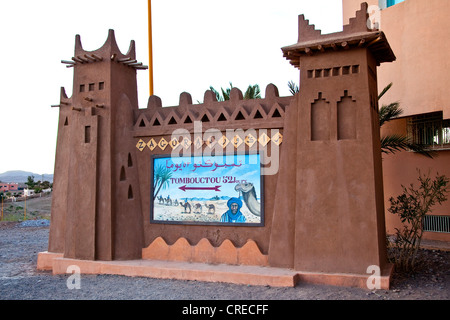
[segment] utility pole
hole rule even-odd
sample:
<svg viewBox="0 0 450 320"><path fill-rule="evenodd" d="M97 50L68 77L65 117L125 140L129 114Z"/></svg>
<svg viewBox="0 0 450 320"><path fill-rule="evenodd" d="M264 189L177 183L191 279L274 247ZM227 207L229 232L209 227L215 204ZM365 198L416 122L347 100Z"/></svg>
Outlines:
<svg viewBox="0 0 450 320"><path fill-rule="evenodd" d="M153 62L152 43L152 30L151 9L151 0L148 0L148 31L149 51L149 96L153 96Z"/></svg>

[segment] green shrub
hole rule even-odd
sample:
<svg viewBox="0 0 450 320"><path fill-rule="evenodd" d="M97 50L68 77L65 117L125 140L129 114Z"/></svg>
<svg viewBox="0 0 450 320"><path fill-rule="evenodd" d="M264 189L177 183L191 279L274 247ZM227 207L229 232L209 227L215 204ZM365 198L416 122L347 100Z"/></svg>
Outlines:
<svg viewBox="0 0 450 320"><path fill-rule="evenodd" d="M395 264L396 268L406 271L410 271L414 269L417 254L423 234L423 222L424 216L432 211L432 207L437 203L440 204L447 200L447 193L450 191L449 186L449 179L444 175L437 174L433 181L428 175L422 175L418 170L419 176L418 178L419 186L416 190L412 183L408 188L402 185L403 191L395 200L392 196L389 200L391 205L388 209L390 213L398 215L404 226L400 229L396 228L396 233L394 239L388 243L389 260Z"/></svg>

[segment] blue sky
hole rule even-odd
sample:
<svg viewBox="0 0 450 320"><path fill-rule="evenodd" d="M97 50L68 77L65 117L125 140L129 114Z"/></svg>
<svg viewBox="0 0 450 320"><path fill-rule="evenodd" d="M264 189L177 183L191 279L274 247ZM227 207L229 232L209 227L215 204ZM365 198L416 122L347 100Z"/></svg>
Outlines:
<svg viewBox="0 0 450 320"><path fill-rule="evenodd" d="M0 2L0 58L2 62L0 94L0 119L2 154L0 158L0 172L12 170L26 170L40 174L53 173L58 121L58 109L50 107L59 103L60 87L65 87L68 97L72 95L73 69L67 69L60 60L70 60L73 55L75 34L80 34L83 47L87 50L95 50L102 46L107 37L108 29L114 29L121 52L126 52L132 39L136 41L137 60L149 65L148 49L147 0L135 0L127 2L116 0L79 0L75 1L59 0L15 0ZM204 92L211 86L217 89L228 86L229 82L243 90L250 84L259 84L263 90L271 82L277 86L281 95L289 95L287 81L299 81L299 71L291 66L282 56L280 48L297 42L298 15L303 14L325 34L342 30L342 7L341 0L178 0L152 0L154 82L154 93L162 99L163 106L177 105L180 93L185 91L191 93L194 102L203 99ZM149 94L149 70L139 71L137 77L140 108L146 107Z"/></svg>

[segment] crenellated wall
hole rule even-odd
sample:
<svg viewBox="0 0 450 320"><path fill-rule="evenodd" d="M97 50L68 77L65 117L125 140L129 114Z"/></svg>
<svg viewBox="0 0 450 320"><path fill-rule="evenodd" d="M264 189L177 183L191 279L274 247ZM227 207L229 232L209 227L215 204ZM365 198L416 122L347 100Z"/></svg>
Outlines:
<svg viewBox="0 0 450 320"><path fill-rule="evenodd" d="M111 30L104 46L93 52L83 52L77 36L75 55L67 64L74 69L74 95L70 99L61 91L60 115L55 170L55 187L49 243L49 252L64 253L64 258L97 260L155 259L210 263L249 264L331 274L347 274L340 283L359 282L369 266L379 266L383 275L389 275L389 266L386 260L382 173L377 100L376 67L383 62L392 61L395 57L383 33L367 29L367 4L363 4L353 20L339 33L324 35L300 15L299 20L299 42L282 49L284 56L300 70L300 92L294 96L279 98L278 89L272 83L266 87L264 99L244 100L241 90L232 88L229 101L218 102L213 91L205 91L203 104L193 104L189 93L181 93L179 106L163 107L161 99L156 96L149 97L147 108L139 109L137 105L136 69L144 68L135 62L134 42L126 55L120 54ZM256 152L261 153L262 197L260 206L264 213L259 224L212 223L208 224L156 222L150 216L154 192L152 159L159 156L231 155Z"/></svg>
<svg viewBox="0 0 450 320"><path fill-rule="evenodd" d="M216 128L220 130L240 128L242 129L255 128L282 128L285 110L286 106L290 103L292 97L279 97L278 90L275 85L270 84L266 87L264 99L260 99L244 100L242 92L237 88L232 88L230 96L230 100L218 102L214 93L209 90L205 92L203 104L192 104L192 99L190 94L185 92L180 95L180 101L178 106L170 107L162 107L162 103L159 97L155 96L150 97L148 103L147 108L136 110L135 113L136 122L133 129L135 137L169 134L176 128L181 128L189 130L193 130L193 125L195 121L201 121L204 128Z"/></svg>
<svg viewBox="0 0 450 320"><path fill-rule="evenodd" d="M250 239L254 240L264 254L268 253L270 229L272 220L273 194L276 184L278 168L278 160L282 147L285 112L294 97L280 97L276 86L270 83L265 90L264 99L244 100L241 91L237 88L231 89L230 100L218 102L213 91L205 91L204 103L193 105L191 95L185 92L180 95L180 105L172 107L162 107L162 103L158 96L150 96L147 108L135 111L135 123L133 127L133 134L138 152L139 176L144 178L140 180L146 246L150 245L156 238L161 237L170 244L174 244L181 236L194 246L204 237L216 248L226 240L230 241L237 247L241 247ZM151 200L148 195L153 194L151 179L153 173L150 160L152 156L178 154L188 155L205 154L219 152L228 154L259 152L264 155L264 166L263 191L266 196L264 206L264 227L230 226L162 225L149 223Z"/></svg>

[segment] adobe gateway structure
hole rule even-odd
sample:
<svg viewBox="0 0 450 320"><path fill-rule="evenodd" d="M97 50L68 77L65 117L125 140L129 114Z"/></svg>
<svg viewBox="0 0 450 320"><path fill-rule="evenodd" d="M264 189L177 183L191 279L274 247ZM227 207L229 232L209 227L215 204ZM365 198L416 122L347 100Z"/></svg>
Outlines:
<svg viewBox="0 0 450 320"><path fill-rule="evenodd" d="M136 61L134 41L126 54L120 53L111 29L104 45L95 51L85 51L77 34L72 61L63 61L74 69L73 94L69 99L62 88L55 167L53 201L48 251L38 254L38 268L64 274L69 265L78 265L83 273L104 273L280 286L292 286L301 281L366 287L369 266L379 267L380 287L388 288L392 267L386 261L383 190L377 98L376 68L380 63L394 61L395 57L383 33L367 27L367 4L363 3L355 18L339 32L323 35L300 14L298 43L282 48L283 56L300 70L300 92L294 96L279 97L277 88L271 84L266 87L264 99L244 100L240 90L233 87L229 101L218 102L213 91L206 91L203 103L194 105L189 93L181 93L179 106L165 108L157 96L149 97L147 108L138 108L136 70L147 68Z"/></svg>

